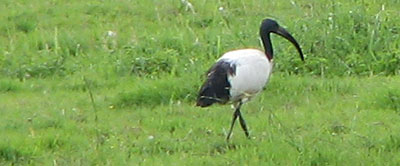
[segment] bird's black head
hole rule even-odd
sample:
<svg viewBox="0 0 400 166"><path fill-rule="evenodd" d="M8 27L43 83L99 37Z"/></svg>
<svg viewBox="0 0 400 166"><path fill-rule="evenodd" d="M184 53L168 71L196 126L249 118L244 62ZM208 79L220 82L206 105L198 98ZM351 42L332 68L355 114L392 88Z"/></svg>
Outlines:
<svg viewBox="0 0 400 166"><path fill-rule="evenodd" d="M270 19L264 19L261 24L260 31L260 35L264 45L264 48L266 52L268 58L271 59L273 58L273 51L270 39L270 33L274 33L279 35L285 38L291 42L296 48L298 51L300 55L300 57L304 62L304 57L301 49L299 45L296 40L292 37L290 33L288 32L282 27L274 20Z"/></svg>
<svg viewBox="0 0 400 166"><path fill-rule="evenodd" d="M270 19L264 19L261 24L260 31L260 35L263 34L269 33L272 32L276 32L279 28L280 27L278 23L274 20Z"/></svg>

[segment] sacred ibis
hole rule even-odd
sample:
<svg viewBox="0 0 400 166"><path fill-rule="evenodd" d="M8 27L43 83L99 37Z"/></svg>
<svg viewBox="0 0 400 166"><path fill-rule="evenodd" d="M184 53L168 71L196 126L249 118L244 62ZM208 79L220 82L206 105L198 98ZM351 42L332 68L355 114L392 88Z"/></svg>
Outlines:
<svg viewBox="0 0 400 166"><path fill-rule="evenodd" d="M224 104L228 103L232 103L235 109L229 132L226 139L229 140L236 120L238 117L242 128L247 138L249 138L249 133L244 119L240 111L242 104L248 101L265 87L269 79L273 66L273 49L271 43L270 34L273 33L280 35L290 41L296 48L300 55L301 60L304 60L302 51L299 45L289 32L288 32L275 21L271 19L264 19L261 24L259 33L264 47L264 51L256 49L242 49L230 51L223 54L209 70L207 73L207 78L206 80L200 89L197 100L197 106L206 107L216 103Z"/></svg>

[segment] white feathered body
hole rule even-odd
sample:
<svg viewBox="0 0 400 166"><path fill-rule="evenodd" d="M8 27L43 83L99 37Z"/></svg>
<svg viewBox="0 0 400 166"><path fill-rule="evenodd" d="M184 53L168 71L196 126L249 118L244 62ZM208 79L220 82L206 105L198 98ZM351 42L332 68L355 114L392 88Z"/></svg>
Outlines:
<svg viewBox="0 0 400 166"><path fill-rule="evenodd" d="M231 75L228 75L228 80L231 86L230 89L230 100L234 102L241 100L244 102L248 100L262 90L268 81L273 67L273 62L268 60L268 59L263 51L256 49L243 49L239 50L236 50L225 53L218 61L224 61L228 62L236 67L235 73Z"/></svg>

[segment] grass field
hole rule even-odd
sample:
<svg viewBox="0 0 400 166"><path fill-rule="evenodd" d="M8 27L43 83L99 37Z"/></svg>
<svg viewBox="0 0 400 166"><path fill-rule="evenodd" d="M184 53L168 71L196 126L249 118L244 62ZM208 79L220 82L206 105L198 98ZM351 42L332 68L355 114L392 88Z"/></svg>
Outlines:
<svg viewBox="0 0 400 166"><path fill-rule="evenodd" d="M0 4L0 152L0 165L397 165L400 161L400 16L400 4L399 0L331 1L302 1L235 0L231 1L211 0L190 1L192 9L184 1L174 0L148 1L144 0L130 1L126 0L84 1L71 0L45 1L41 0L23 1L3 0ZM215 106L204 109L194 107L196 94L209 66L225 51L246 47L262 48L258 38L258 29L261 20L267 17L277 19L299 42L306 56L306 62L301 62L293 46L283 39L273 36L276 67L267 89L251 102L243 106L243 113L250 128L252 139L246 139L240 127L236 126L233 137L228 144L225 139L233 111L229 106Z"/></svg>

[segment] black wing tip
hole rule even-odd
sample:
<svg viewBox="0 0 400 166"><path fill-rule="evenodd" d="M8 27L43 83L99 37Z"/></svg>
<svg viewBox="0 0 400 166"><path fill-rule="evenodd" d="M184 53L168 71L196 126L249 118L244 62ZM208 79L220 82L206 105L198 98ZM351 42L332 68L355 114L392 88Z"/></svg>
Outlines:
<svg viewBox="0 0 400 166"><path fill-rule="evenodd" d="M213 105L211 104L206 104L197 102L196 105L198 107L203 107L201 108L207 107Z"/></svg>
<svg viewBox="0 0 400 166"><path fill-rule="evenodd" d="M210 106L216 102L216 101L211 99L200 97L199 98L197 101L196 106L202 107L206 107Z"/></svg>
<svg viewBox="0 0 400 166"><path fill-rule="evenodd" d="M208 72L207 79L204 83L200 89L199 94L197 100L196 106L205 107L207 107L215 103L225 103L229 100L230 96L230 94L229 90L231 86L228 80L228 75L235 75L236 73L236 65L230 62L227 62L223 60L219 60Z"/></svg>

